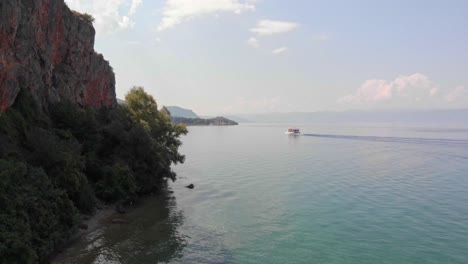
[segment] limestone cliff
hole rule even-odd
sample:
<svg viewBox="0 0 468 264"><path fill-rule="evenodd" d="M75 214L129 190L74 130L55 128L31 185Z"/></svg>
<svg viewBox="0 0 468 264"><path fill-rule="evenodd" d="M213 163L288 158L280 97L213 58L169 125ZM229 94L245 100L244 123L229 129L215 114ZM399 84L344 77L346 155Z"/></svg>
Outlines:
<svg viewBox="0 0 468 264"><path fill-rule="evenodd" d="M95 31L90 20L85 16L70 10L62 0L0 0L0 112L4 111L13 104L21 89L28 89L41 105L44 105L62 100L68 100L82 107L86 106L95 107L116 105L115 86L115 77L112 69L107 61L102 56L94 51L94 41Z"/></svg>

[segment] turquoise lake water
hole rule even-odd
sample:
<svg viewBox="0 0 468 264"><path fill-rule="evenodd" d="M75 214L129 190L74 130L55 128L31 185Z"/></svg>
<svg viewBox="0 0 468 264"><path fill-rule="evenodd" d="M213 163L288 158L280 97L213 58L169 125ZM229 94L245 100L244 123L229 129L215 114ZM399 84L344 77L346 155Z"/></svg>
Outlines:
<svg viewBox="0 0 468 264"><path fill-rule="evenodd" d="M468 128L412 125L326 125L296 124L304 135L296 137L283 134L289 124L243 124L235 127L190 127L181 150L187 156L185 164L176 166L178 180L169 186L175 192L165 199L155 198L125 216L130 223L126 225L110 225L96 230L75 244L64 254L66 263L343 263L468 263ZM190 190L183 186L194 183L196 189Z"/></svg>

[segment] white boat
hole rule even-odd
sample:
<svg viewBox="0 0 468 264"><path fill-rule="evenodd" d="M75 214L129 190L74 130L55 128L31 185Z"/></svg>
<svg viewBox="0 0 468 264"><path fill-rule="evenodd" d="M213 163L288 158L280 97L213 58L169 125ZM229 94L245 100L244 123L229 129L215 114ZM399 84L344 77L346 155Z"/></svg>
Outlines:
<svg viewBox="0 0 468 264"><path fill-rule="evenodd" d="M301 134L299 129L297 128L288 128L288 129L285 133L285 134L290 135L299 135Z"/></svg>

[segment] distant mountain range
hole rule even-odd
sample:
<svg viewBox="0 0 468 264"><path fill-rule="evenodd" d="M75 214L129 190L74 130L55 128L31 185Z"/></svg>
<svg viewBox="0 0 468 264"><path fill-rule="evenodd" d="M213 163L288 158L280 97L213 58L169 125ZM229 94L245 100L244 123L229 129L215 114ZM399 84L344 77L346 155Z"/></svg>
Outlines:
<svg viewBox="0 0 468 264"><path fill-rule="evenodd" d="M167 106L166 108L168 109L171 115L172 122L178 124L182 123L189 126L221 126L234 125L238 125L238 123L234 121L220 116L216 117L204 118L199 117L196 113L191 110L176 106ZM117 102L122 105L125 104L125 100L119 99L117 97Z"/></svg>
<svg viewBox="0 0 468 264"><path fill-rule="evenodd" d="M227 115L223 118L236 123L404 123L447 124L451 123L464 124L468 125L468 109L441 109L439 110L377 110L373 111L369 110L331 111L313 112L264 113L260 114L245 114ZM201 125L208 125L206 120L213 120L212 124L218 123L219 124L223 123L219 117L211 116L200 116L191 110L176 106L168 106L167 108L170 112L172 117L195 119L200 119L189 122L186 120L186 123L191 123ZM117 99L119 104L125 103L124 100ZM183 121L179 118L177 122Z"/></svg>
<svg viewBox="0 0 468 264"><path fill-rule="evenodd" d="M191 110L176 106L168 106L165 108L167 108L173 117L194 118L199 118L199 116Z"/></svg>
<svg viewBox="0 0 468 264"><path fill-rule="evenodd" d="M279 113L251 114L246 114L228 115L225 117L240 123L427 123L455 123L468 124L468 109L452 109L448 110L392 110L366 111L360 110L337 112L301 112Z"/></svg>

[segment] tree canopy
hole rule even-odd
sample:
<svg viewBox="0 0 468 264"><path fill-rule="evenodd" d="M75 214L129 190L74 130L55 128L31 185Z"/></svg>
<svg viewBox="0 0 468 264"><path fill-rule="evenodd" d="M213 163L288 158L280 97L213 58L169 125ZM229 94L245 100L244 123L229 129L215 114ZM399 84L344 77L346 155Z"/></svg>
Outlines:
<svg viewBox="0 0 468 264"><path fill-rule="evenodd" d="M97 199L110 203L129 203L141 195L161 190L168 179L175 180L176 176L170 166L184 161L184 157L178 150L182 143L180 137L188 132L184 125L172 125L169 112L164 107L159 109L154 98L141 87L133 87L126 96L127 104L113 108L82 109L70 102L61 102L50 106L44 111L38 108L31 96L26 92L21 92L13 106L0 116L0 209L0 263L34 263L44 261L48 255L65 242L76 229L80 214L91 214L95 209Z"/></svg>

